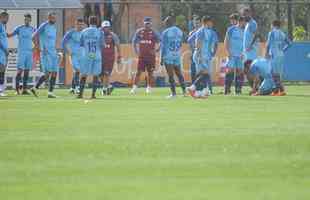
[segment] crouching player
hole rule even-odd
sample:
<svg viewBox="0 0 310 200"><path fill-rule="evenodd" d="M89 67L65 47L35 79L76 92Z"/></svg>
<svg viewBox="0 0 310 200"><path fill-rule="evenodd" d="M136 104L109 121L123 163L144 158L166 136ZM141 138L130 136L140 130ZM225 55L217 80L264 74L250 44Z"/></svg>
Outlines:
<svg viewBox="0 0 310 200"><path fill-rule="evenodd" d="M81 34L84 27L84 22L82 18L78 18L75 23L75 28L67 32L64 37L62 42L62 46L64 50L68 55L71 62L70 64L72 65L74 74L73 73L72 84L70 91L70 93L74 94L74 93L78 94L79 92L79 88L80 70L82 59L82 52L83 50L81 46Z"/></svg>
<svg viewBox="0 0 310 200"><path fill-rule="evenodd" d="M34 96L38 97L37 94L37 90L45 81L49 79L48 98L57 98L53 93L54 87L56 83L56 80L59 67L59 60L57 55L56 46L57 32L55 22L56 24L56 13L48 13L48 20L40 25L33 35L32 39L35 45L35 49L39 49L41 56L41 61L42 69L44 73L40 78L36 84L31 90Z"/></svg>
<svg viewBox="0 0 310 200"><path fill-rule="evenodd" d="M111 24L109 21L106 21L102 22L102 30L104 34L105 42L104 40L105 43L102 49L102 56L103 60L102 61L102 65L101 80L103 84L102 93L104 95L111 95L112 91L113 91L113 87L110 83L110 77L113 70L113 68L115 60L115 48L117 51L117 62L120 63L121 61L120 41L118 36L113 32L111 30Z"/></svg>
<svg viewBox="0 0 310 200"><path fill-rule="evenodd" d="M151 93L151 86L153 82L153 73L155 69L156 61L156 52L160 49L156 49L156 44L160 42L160 36L157 32L152 29L152 19L149 17L145 17L144 20L144 27L137 30L133 38L133 47L135 52L138 56L138 69L135 77L133 86L131 91L130 92L131 94L135 94L138 87L138 82L139 84L141 74L146 71L147 71L147 84L146 93Z"/></svg>
<svg viewBox="0 0 310 200"><path fill-rule="evenodd" d="M272 28L271 33L270 31L268 35L267 46L266 57L271 58L272 71L274 80L276 85L276 91L272 94L275 96L282 96L286 95L284 87L282 83L281 78L283 72L284 58L284 51L290 44L290 42L286 34L280 29L281 25L281 21L275 20L272 24Z"/></svg>
<svg viewBox="0 0 310 200"><path fill-rule="evenodd" d="M225 36L224 45L228 54L228 65L227 63L228 71L225 77L225 95L229 94L231 91L231 86L233 81L235 81L235 94L237 95L241 94L242 90L243 80L243 67L242 54L243 48L242 44L243 40L243 35L245 24L245 19L244 17L240 17L237 15L233 15L230 17L239 22L237 23L239 24L230 26L227 31Z"/></svg>
<svg viewBox="0 0 310 200"><path fill-rule="evenodd" d="M197 72L196 80L194 82L191 86L187 88L187 90L192 97L195 98L207 98L208 94L208 84L210 81L210 76L211 60L213 56L213 44L216 42L217 38L214 33L214 29L210 28L210 23L212 23L212 18L209 16L205 16L202 20L203 26L197 33L195 44L196 49L195 50L194 55L194 59L196 64ZM200 86L202 88L197 88Z"/></svg>
<svg viewBox="0 0 310 200"><path fill-rule="evenodd" d="M185 88L184 78L181 69L181 50L183 37L183 33L179 28L175 26L175 21L173 17L170 16L165 19L165 23L167 28L163 31L161 39L161 63L165 66L169 79L170 87L171 91L171 95L168 96L168 98L172 98L176 97L176 86L174 78L175 73L178 78L179 82L182 89L183 95L186 95Z"/></svg>
<svg viewBox="0 0 310 200"><path fill-rule="evenodd" d="M254 96L265 95L271 95L273 91L274 92L276 87L272 76L272 69L270 61L264 58L259 58L254 60L250 66L245 66L244 72L247 74L247 78L249 81L253 81L253 86L250 95ZM260 81L261 77L264 80Z"/></svg>
<svg viewBox="0 0 310 200"><path fill-rule="evenodd" d="M78 96L78 98L83 98L83 95L86 82L87 76L93 76L92 90L92 94L91 98L94 99L96 98L96 92L98 85L98 78L101 73L101 66L102 60L101 51L102 47L104 44L104 37L103 32L99 29L97 27L97 17L95 16L90 16L89 21L90 27L87 28L82 31L81 38L81 46L84 47L83 58L82 65L80 70L81 74L80 87L80 92Z"/></svg>
<svg viewBox="0 0 310 200"><path fill-rule="evenodd" d="M31 21L31 15L29 14L25 14L24 16L24 20L25 24L23 25L18 26L14 29L13 33L8 34L8 37L11 37L17 35L18 39L18 55L17 72L15 80L15 86L17 95L21 94L20 93L20 89L19 85L22 78L22 73L24 73L23 80L23 89L22 93L23 95L27 95L31 94L27 91L27 86L29 75L30 70L32 69L33 63L32 39L32 34L34 33L35 29L30 25Z"/></svg>

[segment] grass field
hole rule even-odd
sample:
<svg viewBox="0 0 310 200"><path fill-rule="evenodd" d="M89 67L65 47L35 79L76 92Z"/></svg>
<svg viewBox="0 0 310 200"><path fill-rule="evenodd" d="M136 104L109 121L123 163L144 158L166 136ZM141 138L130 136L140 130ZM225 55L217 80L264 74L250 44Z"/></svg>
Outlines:
<svg viewBox="0 0 310 200"><path fill-rule="evenodd" d="M222 96L216 95L207 100L195 100L181 97L175 100L165 100L169 89L156 89L151 96L147 96L142 92L136 96L128 96L128 89L116 90L114 96L86 103L82 100L76 100L64 90L55 90L61 98L53 100L47 99L45 90L40 91L41 98L13 96L0 100L0 200L7 200L140 200L260 200L310 200L310 86L289 86L288 90L289 96L279 97Z"/></svg>

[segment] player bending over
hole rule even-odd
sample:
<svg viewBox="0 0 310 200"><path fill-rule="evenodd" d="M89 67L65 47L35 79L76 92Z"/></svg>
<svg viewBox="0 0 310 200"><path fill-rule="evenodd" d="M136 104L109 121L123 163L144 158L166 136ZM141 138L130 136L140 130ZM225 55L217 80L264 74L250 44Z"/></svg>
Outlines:
<svg viewBox="0 0 310 200"><path fill-rule="evenodd" d="M84 54L82 57L83 61L81 62L83 63L80 70L81 74L80 87L80 92L78 96L78 98L83 98L84 90L86 82L87 76L93 76L92 91L91 99L95 99L96 97L96 92L98 84L98 78L101 72L101 65L102 61L101 50L104 44L104 37L103 32L99 29L97 27L97 17L95 16L90 16L89 21L90 27L87 28L82 31L81 38L81 46L84 47Z"/></svg>
<svg viewBox="0 0 310 200"><path fill-rule="evenodd" d="M193 84L189 87L186 89L193 98L207 98L208 94L208 85L210 77L211 60L213 56L213 45L214 43L217 39L214 34L214 30L211 28L209 28L212 23L212 18L209 16L204 16L202 19L203 26L197 33L195 44L195 47L194 58L197 69L197 73L196 79Z"/></svg>
<svg viewBox="0 0 310 200"><path fill-rule="evenodd" d="M233 81L235 81L235 93L236 95L240 95L242 91L243 79L243 69L242 52L243 48L242 46L243 38L245 23L245 19L244 17L240 17L237 15L231 15L230 18L231 21L235 21L239 22L235 25L231 25L227 30L224 42L224 46L228 54L228 64L227 62L228 72L226 73L225 80L225 95L230 94L231 92L231 86Z"/></svg>
<svg viewBox="0 0 310 200"><path fill-rule="evenodd" d="M6 12L1 12L0 15L0 97L3 97L7 95L4 93L5 87L4 82L5 84L5 73L7 65L8 57L9 53L8 46L8 39L6 31L6 27L5 27L9 19L9 14Z"/></svg>
<svg viewBox="0 0 310 200"><path fill-rule="evenodd" d="M161 64L165 66L169 79L171 93L168 97L168 98L172 98L176 97L176 86L174 77L174 73L178 78L179 82L182 89L183 95L186 95L184 77L181 70L181 50L183 38L183 33L179 28L175 26L175 18L170 16L165 19L165 23L167 28L162 32L161 43Z"/></svg>
<svg viewBox="0 0 310 200"><path fill-rule="evenodd" d="M38 97L37 94L37 90L45 81L49 79L48 98L57 98L53 93L54 87L56 83L56 80L59 67L59 60L57 55L56 46L57 32L55 23L56 23L56 13L48 13L48 21L42 23L32 36L32 39L35 45L35 48L40 51L41 57L41 62L42 68L44 75L41 76L35 86L31 90L34 96Z"/></svg>
<svg viewBox="0 0 310 200"><path fill-rule="evenodd" d="M31 22L32 18L30 14L25 14L24 17L24 25L17 26L14 30L13 33L8 34L8 37L12 37L17 35L18 41L18 46L17 51L18 53L17 72L15 79L15 87L17 95L21 94L20 93L20 87L19 85L22 78L22 72L23 74L23 89L22 93L23 95L27 95L31 94L27 91L27 85L30 71L33 67L33 63L32 36L35 30L35 28L31 26Z"/></svg>
<svg viewBox="0 0 310 200"><path fill-rule="evenodd" d="M138 87L138 82L139 84L141 74L146 71L147 71L147 84L146 93L151 93L151 88L153 81L153 73L155 69L156 61L156 52L160 49L156 49L156 44L160 42L160 36L157 32L152 29L152 19L149 17L145 17L144 20L144 27L137 30L134 36L132 41L134 50L135 52L138 56L138 69L135 77L133 86L131 91L130 92L131 94L135 94Z"/></svg>
<svg viewBox="0 0 310 200"><path fill-rule="evenodd" d="M252 90L250 94L250 95L254 96L265 95L271 95L273 91L274 92L276 88L272 75L272 69L271 65L270 60L263 58L259 58L254 60L250 66L245 66L244 71L247 76L248 80L253 82ZM263 79L262 81L259 79Z"/></svg>
<svg viewBox="0 0 310 200"><path fill-rule="evenodd" d="M113 91L113 87L110 83L110 78L112 73L115 60L115 48L117 51L117 62L120 63L121 61L120 41L118 36L111 30L111 23L108 21L104 21L102 24L102 30L104 34L105 41L103 42L105 43L103 48L102 49L102 57L104 58L102 62L102 65L101 80L103 84L102 93L104 95L111 95L112 91Z"/></svg>
<svg viewBox="0 0 310 200"><path fill-rule="evenodd" d="M276 85L276 91L272 94L275 96L282 96L286 95L284 87L282 83L281 78L283 72L284 58L284 53L285 49L287 49L290 44L290 42L286 34L280 29L281 27L281 22L277 20L274 20L272 24L272 28L271 33L270 31L268 35L267 46L266 57L271 58L271 62L273 78Z"/></svg>

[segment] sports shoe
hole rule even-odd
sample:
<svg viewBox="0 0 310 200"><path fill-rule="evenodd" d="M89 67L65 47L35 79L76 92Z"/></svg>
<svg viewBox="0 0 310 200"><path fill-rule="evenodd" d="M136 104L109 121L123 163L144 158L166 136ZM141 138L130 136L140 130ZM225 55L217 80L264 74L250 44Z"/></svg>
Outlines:
<svg viewBox="0 0 310 200"><path fill-rule="evenodd" d="M109 95L109 97L112 93L114 89L114 87L112 86L110 87L108 87L107 91L107 95Z"/></svg>
<svg viewBox="0 0 310 200"><path fill-rule="evenodd" d="M107 88L102 88L101 93L102 97L103 96L107 95L108 91L107 92Z"/></svg>
<svg viewBox="0 0 310 200"><path fill-rule="evenodd" d="M166 96L166 99L176 99L177 97L177 95L173 94L169 94L171 95Z"/></svg>
<svg viewBox="0 0 310 200"><path fill-rule="evenodd" d="M36 97L38 97L37 93L35 88L31 88L30 90L32 94Z"/></svg>
<svg viewBox="0 0 310 200"><path fill-rule="evenodd" d="M135 85L133 85L132 90L131 88L130 94L136 94L136 91L138 87Z"/></svg>
<svg viewBox="0 0 310 200"><path fill-rule="evenodd" d="M152 92L151 86L150 88L149 85L146 89L146 94L151 94Z"/></svg>
<svg viewBox="0 0 310 200"><path fill-rule="evenodd" d="M74 93L75 95L75 90L72 88L70 88L69 91L69 93L73 95Z"/></svg>
<svg viewBox="0 0 310 200"><path fill-rule="evenodd" d="M48 92L48 98L56 98L58 97L51 92Z"/></svg>
<svg viewBox="0 0 310 200"><path fill-rule="evenodd" d="M0 95L0 97L6 97L7 95L3 92L1 90Z"/></svg>
<svg viewBox="0 0 310 200"><path fill-rule="evenodd" d="M17 95L21 95L20 90L18 88L15 93Z"/></svg>

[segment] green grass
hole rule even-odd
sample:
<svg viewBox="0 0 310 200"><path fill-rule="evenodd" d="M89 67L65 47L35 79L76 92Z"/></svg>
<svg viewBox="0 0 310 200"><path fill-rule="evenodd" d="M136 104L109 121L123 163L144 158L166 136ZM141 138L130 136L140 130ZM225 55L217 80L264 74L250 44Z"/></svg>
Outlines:
<svg viewBox="0 0 310 200"><path fill-rule="evenodd" d="M258 200L310 200L310 86L288 86L289 97L277 97L220 96L216 95L207 100L195 100L181 97L172 101L164 99L169 89L156 89L151 96L146 96L142 91L136 96L128 96L128 89L116 90L114 96L100 99L85 104L83 100L77 100L67 94L66 90L55 90L62 97L54 100L47 99L45 90L40 91L40 98L26 97L15 97L11 91L11 97L0 99L0 200L93 200L97 199L110 200L237 200L245 199Z"/></svg>

